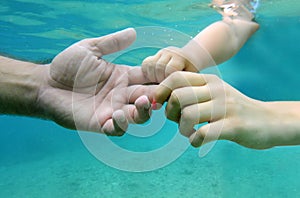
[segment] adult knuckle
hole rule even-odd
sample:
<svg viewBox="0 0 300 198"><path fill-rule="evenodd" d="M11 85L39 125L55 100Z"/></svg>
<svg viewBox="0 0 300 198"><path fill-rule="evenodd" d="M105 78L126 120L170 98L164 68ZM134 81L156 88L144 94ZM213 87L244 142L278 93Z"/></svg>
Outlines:
<svg viewBox="0 0 300 198"><path fill-rule="evenodd" d="M182 75L180 71L177 71L173 72L170 76L171 79L179 79L183 76Z"/></svg>
<svg viewBox="0 0 300 198"><path fill-rule="evenodd" d="M173 92L172 92L169 99L169 103L172 105L176 104L178 101L176 94Z"/></svg>
<svg viewBox="0 0 300 198"><path fill-rule="evenodd" d="M195 116L193 115L190 107L186 107L182 109L182 117L187 120L191 120L194 119Z"/></svg>

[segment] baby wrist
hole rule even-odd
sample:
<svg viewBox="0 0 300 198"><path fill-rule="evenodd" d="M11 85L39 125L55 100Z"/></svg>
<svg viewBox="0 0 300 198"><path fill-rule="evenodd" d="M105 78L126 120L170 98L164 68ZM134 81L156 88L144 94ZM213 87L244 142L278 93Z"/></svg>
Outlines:
<svg viewBox="0 0 300 198"><path fill-rule="evenodd" d="M190 63L191 65L190 71L191 70L195 71L193 72L198 72L206 68L211 66L215 66L216 64L209 52L205 49L205 47L193 40L191 40L188 44L183 47L182 50L185 56Z"/></svg>

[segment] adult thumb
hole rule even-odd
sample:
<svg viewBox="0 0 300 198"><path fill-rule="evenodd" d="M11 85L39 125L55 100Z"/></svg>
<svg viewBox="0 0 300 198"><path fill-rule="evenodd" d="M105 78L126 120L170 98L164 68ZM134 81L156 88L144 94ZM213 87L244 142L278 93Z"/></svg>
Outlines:
<svg viewBox="0 0 300 198"><path fill-rule="evenodd" d="M79 45L86 47L91 51L95 54L94 55L100 58L104 55L110 54L124 49L131 45L135 40L136 38L136 31L132 28L128 28L111 34L96 38L85 39L80 42Z"/></svg>

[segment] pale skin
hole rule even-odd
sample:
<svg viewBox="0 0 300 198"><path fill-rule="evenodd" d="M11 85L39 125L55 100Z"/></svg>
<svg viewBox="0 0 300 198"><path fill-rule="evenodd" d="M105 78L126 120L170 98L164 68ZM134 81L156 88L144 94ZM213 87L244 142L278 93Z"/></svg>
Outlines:
<svg viewBox="0 0 300 198"><path fill-rule="evenodd" d="M74 44L66 49L55 57L51 63L46 65L40 65L29 62L20 61L0 56L0 113L5 114L29 116L52 120L64 127L74 129L104 133L108 135L123 135L127 128L129 123L142 123L148 120L150 116L150 112L153 86L145 86L141 85L150 81L144 76L140 67L132 67L124 65L118 65L105 61L101 56L121 50L129 46L136 39L136 33L134 29L130 28L123 31L97 38L85 39Z"/></svg>
<svg viewBox="0 0 300 198"><path fill-rule="evenodd" d="M222 21L215 22L203 30L182 48L174 47L170 47L162 49L153 56L147 57L142 64L142 69L145 75L153 82L161 82L172 73L176 71L185 71L198 72L208 67L217 65L229 59L236 54L245 43L256 31L260 27L256 22L239 19L233 19L229 17L224 17Z"/></svg>
<svg viewBox="0 0 300 198"><path fill-rule="evenodd" d="M197 147L208 142L216 140L230 140L248 148L259 149L267 149L275 146L300 145L300 102L293 101L265 102L253 99L246 96L214 75L204 74L200 74L189 72L175 72L162 82L156 90L155 98L158 103L162 104L167 100L166 114L169 119L179 123L179 128L181 133L188 137L193 146ZM194 125L203 123L205 124L195 131Z"/></svg>
<svg viewBox="0 0 300 198"><path fill-rule="evenodd" d="M225 16L222 21L214 23L206 28L182 48L171 47L160 50L156 55L146 58L143 63L143 71L153 82L162 82L157 89L155 99L159 105L167 101L166 114L169 119L179 124L179 128L181 133L189 138L192 145L198 147L208 142L220 139L233 141L243 146L255 149L267 149L275 146L294 145L300 144L300 102L264 102L252 99L244 95L217 77L218 76L192 73L191 72L198 72L210 66L219 64L234 56L251 36L260 26L256 23L251 21L252 17L246 18L237 18L233 19ZM198 124L205 124L198 129L193 128ZM190 72L177 72L181 70Z"/></svg>

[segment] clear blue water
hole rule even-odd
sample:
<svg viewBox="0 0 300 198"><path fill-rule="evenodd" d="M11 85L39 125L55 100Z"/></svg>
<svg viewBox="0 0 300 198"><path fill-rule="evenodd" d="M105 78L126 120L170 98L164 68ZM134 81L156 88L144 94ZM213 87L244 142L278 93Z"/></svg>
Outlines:
<svg viewBox="0 0 300 198"><path fill-rule="evenodd" d="M60 127L50 121L10 116L0 116L0 197L116 197L300 197L300 146L275 148L263 151L251 150L227 141L218 142L208 155L203 158L198 158L198 150L190 147L182 156L166 167L149 172L137 173L121 171L107 166L92 156L82 143L77 133ZM216 12L207 8L208 1L181 0L147 1L140 0L130 1L121 0L99 1L95 0L75 1L42 0L38 1L28 0L1 0L0 5L0 53L33 61L51 60L55 55L72 43L84 38L104 35L128 27L158 26L172 28L189 35L196 35L200 29L221 18ZM262 1L257 20L261 25L260 29L236 56L219 67L223 79L250 97L262 100L299 100L300 45L300 4L296 1ZM137 64L151 52L142 51L124 60L128 64ZM139 145L127 135L119 140L122 144ZM174 125L167 123L162 133L171 134ZM155 142L158 146L166 140L162 138L161 142ZM152 141L142 143L151 146Z"/></svg>

